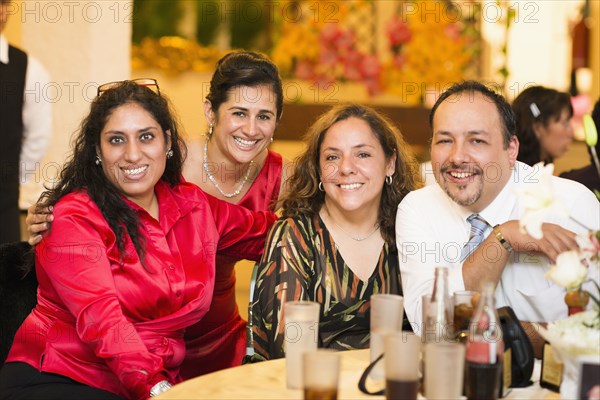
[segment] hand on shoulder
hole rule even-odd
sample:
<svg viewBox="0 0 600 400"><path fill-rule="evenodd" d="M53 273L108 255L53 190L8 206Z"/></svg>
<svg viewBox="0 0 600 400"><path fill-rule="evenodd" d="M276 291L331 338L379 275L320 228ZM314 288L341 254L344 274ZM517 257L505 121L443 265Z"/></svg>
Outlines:
<svg viewBox="0 0 600 400"><path fill-rule="evenodd" d="M579 248L575 239L576 235L575 233L556 224L548 223L542 223L543 238L538 240L533 238L521 229L517 220L511 220L500 225L500 229L506 239L515 251L519 252L538 253L543 254L553 261L555 261L557 256L564 251L575 250Z"/></svg>

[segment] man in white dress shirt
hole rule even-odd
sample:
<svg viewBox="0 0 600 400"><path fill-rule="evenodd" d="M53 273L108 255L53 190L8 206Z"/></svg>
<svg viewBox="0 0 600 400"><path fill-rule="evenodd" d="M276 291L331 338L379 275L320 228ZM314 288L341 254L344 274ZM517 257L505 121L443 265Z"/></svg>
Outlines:
<svg viewBox="0 0 600 400"><path fill-rule="evenodd" d="M25 184L32 176L41 179L39 163L45 154L50 140L52 120L51 102L44 98L44 88L49 82L49 75L38 61L17 48L9 45L2 33L9 16L10 0L0 0L0 139L2 144L0 148L0 244L20 240L19 203L19 189L21 184Z"/></svg>
<svg viewBox="0 0 600 400"><path fill-rule="evenodd" d="M556 177L552 178L554 195L566 205L571 217L548 216L542 225L543 239L537 240L519 230L519 221L524 211L524 205L519 203L514 189L537 182L541 170L516 161L519 145L515 132L515 119L509 104L500 96L481 84L473 81L455 85L442 94L432 109L430 119L433 132L431 147L432 166L437 184L424 187L407 195L399 205L396 224L397 241L406 313L416 331L421 327L421 297L432 292L435 266L449 266L449 295L458 290L480 290L483 281L491 281L497 285L496 294L497 306L511 306L521 321L547 322L568 316L564 300L565 290L545 278L544 274L560 252L578 248L575 239L576 234L586 231L573 220L585 222L590 229L600 229L600 206L593 193L579 183ZM463 261L460 254L470 237L471 226L467 219L471 214L478 214L487 224L484 229L483 242Z"/></svg>

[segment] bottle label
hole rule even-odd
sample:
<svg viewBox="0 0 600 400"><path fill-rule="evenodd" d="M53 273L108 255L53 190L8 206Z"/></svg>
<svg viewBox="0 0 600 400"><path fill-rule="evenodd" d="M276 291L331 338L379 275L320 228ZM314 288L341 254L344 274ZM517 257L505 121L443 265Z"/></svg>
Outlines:
<svg viewBox="0 0 600 400"><path fill-rule="evenodd" d="M503 366L503 392L502 390L503 395L501 397L507 396L509 389L512 385L512 351L508 347L504 353Z"/></svg>
<svg viewBox="0 0 600 400"><path fill-rule="evenodd" d="M550 345L546 344L543 349L543 360L541 380L546 382L557 387L560 386L562 377L563 368L563 364L559 360L555 358L554 353Z"/></svg>
<svg viewBox="0 0 600 400"><path fill-rule="evenodd" d="M504 352L504 346L502 340L475 340L467 342L466 357L466 361L483 364L494 364L499 361L502 361L502 355Z"/></svg>

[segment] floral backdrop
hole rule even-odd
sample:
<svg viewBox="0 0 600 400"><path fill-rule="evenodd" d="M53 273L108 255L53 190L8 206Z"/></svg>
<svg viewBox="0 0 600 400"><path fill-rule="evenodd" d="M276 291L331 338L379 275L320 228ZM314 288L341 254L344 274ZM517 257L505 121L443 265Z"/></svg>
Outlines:
<svg viewBox="0 0 600 400"><path fill-rule="evenodd" d="M187 38L174 31L171 37L165 37L164 19L159 33L143 32L150 25L144 21L154 15L153 10L143 9L138 0L136 8L143 19L134 19L134 37L133 62L134 68L159 67L172 75L189 70L211 71L216 61L224 52L206 40L214 40L217 23L228 25L230 44L269 53L284 78L306 81L325 87L333 82L360 84L370 96L388 95L401 96L406 104L422 103L427 92L438 92L449 83L480 76L480 3L427 0L412 0L385 2L394 5L382 12L380 2L363 0L317 2L284 0L277 2L252 2L267 11L252 21L248 18L234 19L235 12L244 13L243 3L234 1L228 10L219 10L217 2L196 2L196 36ZM171 11L173 31L177 26L177 19L186 13ZM251 32L242 25L249 22L261 27ZM142 3L145 7L158 7L163 0ZM170 7L177 7L177 3L170 0ZM212 30L208 36L203 28Z"/></svg>

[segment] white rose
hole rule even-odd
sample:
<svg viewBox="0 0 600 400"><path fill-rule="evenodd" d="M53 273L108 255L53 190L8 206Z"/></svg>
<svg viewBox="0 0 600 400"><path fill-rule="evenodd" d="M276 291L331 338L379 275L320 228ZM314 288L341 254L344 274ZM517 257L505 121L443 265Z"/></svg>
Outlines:
<svg viewBox="0 0 600 400"><path fill-rule="evenodd" d="M546 274L546 277L559 285L569 289L575 289L580 287L587 278L588 270L581 262L581 257L578 251L572 250L558 254L555 267L554 265Z"/></svg>
<svg viewBox="0 0 600 400"><path fill-rule="evenodd" d="M537 240L542 239L543 236L541 227L547 215L568 217L568 213L563 204L554 198L552 184L552 180L554 165L552 164L543 165L543 163L539 163L533 166L536 173L530 178L538 180L535 182L531 182L516 189L516 192L520 203L524 205L525 211L520 220L520 226L522 230Z"/></svg>

